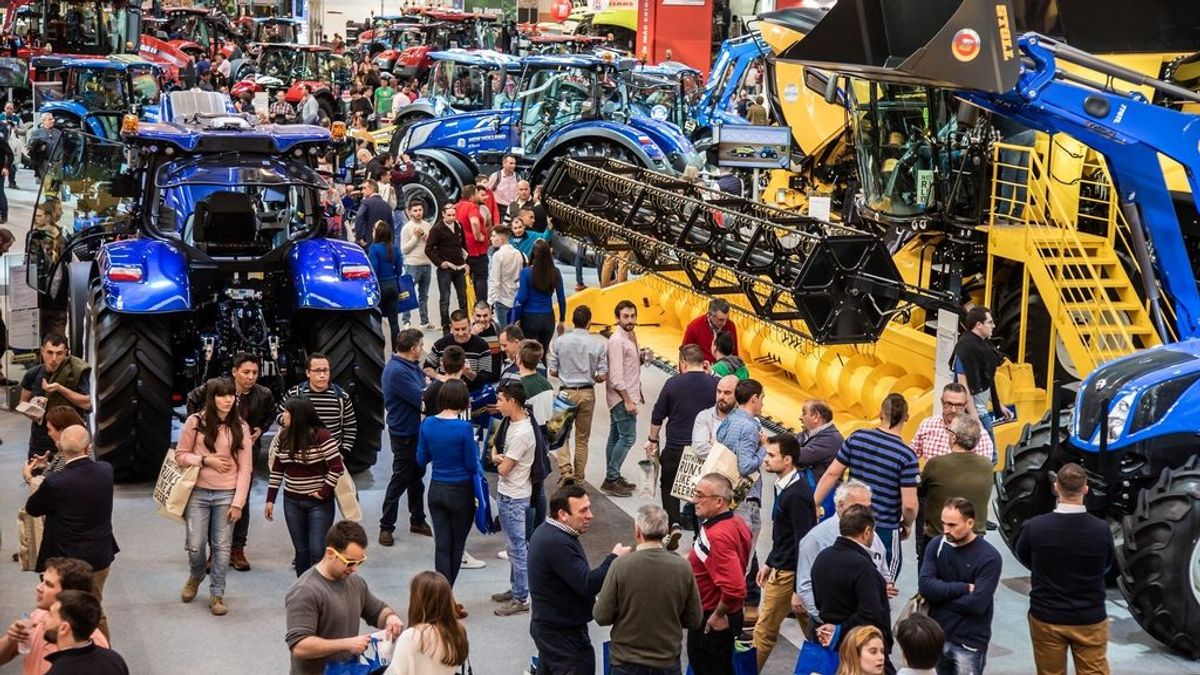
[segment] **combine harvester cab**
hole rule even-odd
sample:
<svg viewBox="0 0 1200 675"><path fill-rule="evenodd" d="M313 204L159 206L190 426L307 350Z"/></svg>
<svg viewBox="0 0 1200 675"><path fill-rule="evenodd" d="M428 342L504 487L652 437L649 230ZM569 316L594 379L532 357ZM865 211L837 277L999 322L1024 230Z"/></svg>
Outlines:
<svg viewBox="0 0 1200 675"><path fill-rule="evenodd" d="M383 417L381 386L384 344L378 308L380 288L362 248L327 236L318 198L328 183L316 170L318 158L333 142L327 129L300 125L256 127L251 119L230 113L228 98L218 94L176 91L170 95L166 121L149 125L129 115L122 124L122 143L68 131L60 161L52 164L37 203L26 251L30 285L43 296L41 305L64 314L73 351L90 362L94 377L92 423L96 456L111 463L120 480L141 480L155 476L170 445L174 412L193 388L229 371L231 357L244 350L262 358L261 382L279 395L304 378L305 356L316 351L329 356L332 380L354 398L359 434L346 463L352 471L371 467L380 446Z"/></svg>
<svg viewBox="0 0 1200 675"><path fill-rule="evenodd" d="M805 40L788 50L782 57L848 75L893 83L946 87L983 111L1037 131L1069 135L1099 155L1113 185L1103 199L1110 221L1123 224L1132 259L1122 260L1111 242L1098 241L1087 230L1043 225L1037 221L1049 198L1033 190L1023 195L1021 173L1044 171L1035 155L1023 166L1009 160L1004 168L1019 172L1015 189L991 205L988 247L993 252L1019 241L1030 253L1030 277L1041 288L1066 342L1077 343L1075 363L1081 377L1072 415L1053 406L1048 418L1026 430L997 479L995 508L1004 538L1011 546L1025 520L1053 507L1049 473L1066 462L1082 463L1089 475L1088 511L1109 520L1116 538L1119 586L1135 619L1151 636L1191 658L1200 657L1200 461L1195 450L1200 389L1200 297L1197 287L1197 242L1190 226L1200 208L1199 117L1193 113L1200 94L1039 34L1014 35L1008 1L972 0L945 3L940 11L923 2L919 14L905 3L840 2ZM1135 25L1149 26L1154 40L1168 50L1172 33L1191 31L1200 19L1200 6L1163 1L1128 6L1124 3L1059 3L1059 11L1113 12L1137 21L1111 23L1112 44L1130 44ZM1170 163L1183 166L1188 194L1171 192ZM997 154L1020 149L998 143Z"/></svg>

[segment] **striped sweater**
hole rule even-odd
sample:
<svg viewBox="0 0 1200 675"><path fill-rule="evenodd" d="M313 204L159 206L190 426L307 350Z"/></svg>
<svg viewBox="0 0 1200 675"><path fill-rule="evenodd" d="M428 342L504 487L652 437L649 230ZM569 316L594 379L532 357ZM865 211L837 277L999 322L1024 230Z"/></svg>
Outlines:
<svg viewBox="0 0 1200 675"><path fill-rule="evenodd" d="M284 398L283 402L294 397L302 397L310 400L318 417L336 440L343 455L350 455L354 448L357 436L357 426L356 415L353 401L347 392L335 384L320 392L312 391L308 382L302 382L289 390ZM283 406L281 401L277 411L282 414Z"/></svg>
<svg viewBox="0 0 1200 675"><path fill-rule="evenodd" d="M322 429L317 432L317 443L313 447L301 449L293 454L279 447L274 454L270 469L267 497L267 503L275 503L281 484L285 493L294 498L312 497L315 492L320 500L326 500L332 497L339 478L345 469L335 438L326 430Z"/></svg>

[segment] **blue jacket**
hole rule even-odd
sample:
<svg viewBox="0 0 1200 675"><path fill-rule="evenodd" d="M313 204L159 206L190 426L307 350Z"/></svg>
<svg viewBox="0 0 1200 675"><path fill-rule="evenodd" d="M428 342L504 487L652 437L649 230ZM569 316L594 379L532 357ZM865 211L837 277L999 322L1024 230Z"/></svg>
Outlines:
<svg viewBox="0 0 1200 675"><path fill-rule="evenodd" d="M985 651L990 643L995 594L1001 575L1002 559L1000 553L982 537L977 537L969 544L957 547L948 544L943 545L944 537L938 535L928 543L919 573L919 591L929 604L929 615L942 626L947 640L958 645ZM974 584L974 591L968 592L969 584Z"/></svg>
<svg viewBox="0 0 1200 675"><path fill-rule="evenodd" d="M390 227L394 226L393 210L383 198L376 194L363 200L358 209L354 223L354 233L355 241L365 241L370 242L372 238L372 231L376 222L382 219Z"/></svg>
<svg viewBox="0 0 1200 675"><path fill-rule="evenodd" d="M393 436L417 436L420 429L423 390L425 385L425 377L419 364L394 354L389 360L384 369L382 386L389 434Z"/></svg>
<svg viewBox="0 0 1200 675"><path fill-rule="evenodd" d="M381 280L398 278L402 274L403 264L403 257L399 248L393 245L392 260L387 260L387 250L388 244L380 243L372 243L367 250L369 261L378 279Z"/></svg>

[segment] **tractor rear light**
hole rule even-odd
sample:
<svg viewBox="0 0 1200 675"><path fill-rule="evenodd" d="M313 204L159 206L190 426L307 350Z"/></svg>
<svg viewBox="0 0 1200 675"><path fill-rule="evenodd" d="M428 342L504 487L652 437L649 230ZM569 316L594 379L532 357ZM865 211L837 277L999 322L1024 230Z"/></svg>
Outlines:
<svg viewBox="0 0 1200 675"><path fill-rule="evenodd" d="M337 142L341 142L345 140L347 133L347 127L345 122L341 121L331 123L331 135L333 140Z"/></svg>
<svg viewBox="0 0 1200 675"><path fill-rule="evenodd" d="M341 268L341 273L343 280L350 280L369 279L372 273L369 265L355 264L350 265L343 265Z"/></svg>
<svg viewBox="0 0 1200 675"><path fill-rule="evenodd" d="M136 115L128 114L123 117L121 128L121 134L133 134L138 131L139 119Z"/></svg>
<svg viewBox="0 0 1200 675"><path fill-rule="evenodd" d="M107 280L115 282L140 282L142 279L142 268L135 266L116 266L109 269L106 274Z"/></svg>

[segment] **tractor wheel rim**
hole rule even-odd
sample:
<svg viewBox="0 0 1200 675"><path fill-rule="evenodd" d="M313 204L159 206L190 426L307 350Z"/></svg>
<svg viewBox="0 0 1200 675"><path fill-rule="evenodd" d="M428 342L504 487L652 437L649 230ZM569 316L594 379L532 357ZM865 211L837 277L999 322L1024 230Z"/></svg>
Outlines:
<svg viewBox="0 0 1200 675"><path fill-rule="evenodd" d="M418 199L423 202L426 213L438 213L441 207L438 203L434 194L430 189L418 183L414 183L409 185L405 190L405 205L413 199Z"/></svg>
<svg viewBox="0 0 1200 675"><path fill-rule="evenodd" d="M1193 551L1191 556L1190 569L1191 585L1193 594L1197 603L1200 604L1200 538L1193 546Z"/></svg>

